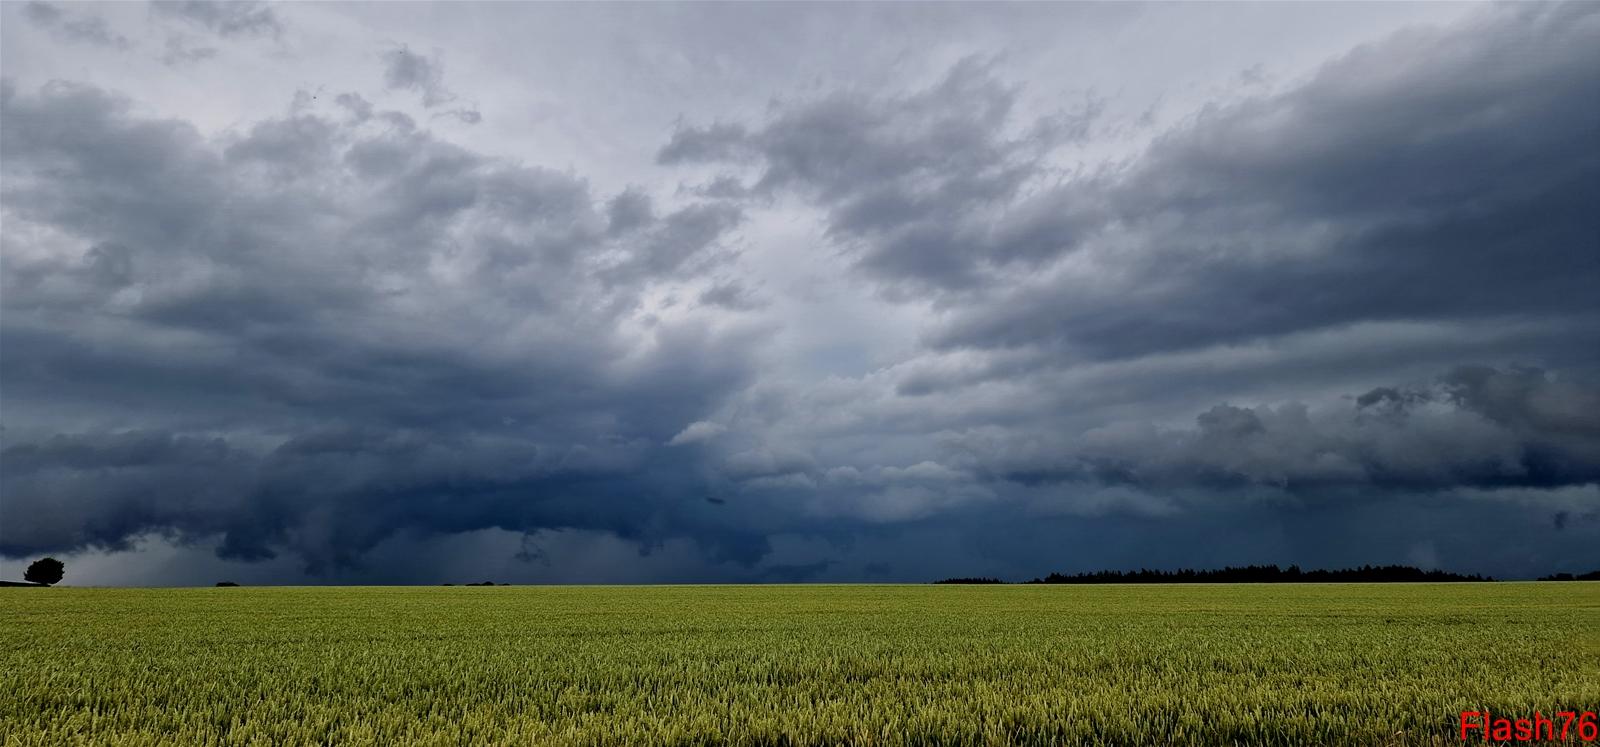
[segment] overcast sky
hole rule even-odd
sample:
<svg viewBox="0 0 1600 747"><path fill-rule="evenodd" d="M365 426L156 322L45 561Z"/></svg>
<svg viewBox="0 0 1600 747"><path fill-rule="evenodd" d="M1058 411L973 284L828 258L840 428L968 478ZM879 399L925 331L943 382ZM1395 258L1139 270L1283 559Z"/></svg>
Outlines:
<svg viewBox="0 0 1600 747"><path fill-rule="evenodd" d="M5 3L0 19L0 578L47 553L67 561L67 584L924 581L957 574L1026 579L1053 571L1268 563L1323 567L1399 563L1516 578L1600 567L1600 4L923 5L378 3Z"/></svg>

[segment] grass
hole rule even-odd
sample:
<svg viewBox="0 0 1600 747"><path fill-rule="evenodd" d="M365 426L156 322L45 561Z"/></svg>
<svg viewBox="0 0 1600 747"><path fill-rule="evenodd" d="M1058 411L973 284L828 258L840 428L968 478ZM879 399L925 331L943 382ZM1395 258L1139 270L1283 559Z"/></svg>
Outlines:
<svg viewBox="0 0 1600 747"><path fill-rule="evenodd" d="M1518 716L1600 707L1600 582L1411 585L554 587L424 588L45 589L0 592L0 742L5 745L106 744L766 744L1453 744L1462 709Z"/></svg>

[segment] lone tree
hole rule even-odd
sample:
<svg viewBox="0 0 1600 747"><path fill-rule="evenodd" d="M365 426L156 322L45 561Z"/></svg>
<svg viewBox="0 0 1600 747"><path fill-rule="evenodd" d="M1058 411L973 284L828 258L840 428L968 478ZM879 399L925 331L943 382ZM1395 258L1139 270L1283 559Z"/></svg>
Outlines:
<svg viewBox="0 0 1600 747"><path fill-rule="evenodd" d="M24 580L48 586L59 582L64 577L64 564L60 561L53 558L46 557L30 564L24 574Z"/></svg>

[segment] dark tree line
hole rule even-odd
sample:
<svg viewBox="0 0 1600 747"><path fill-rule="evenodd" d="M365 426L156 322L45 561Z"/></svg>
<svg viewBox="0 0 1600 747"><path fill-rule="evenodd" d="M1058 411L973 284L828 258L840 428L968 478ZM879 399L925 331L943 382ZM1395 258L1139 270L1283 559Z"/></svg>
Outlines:
<svg viewBox="0 0 1600 747"><path fill-rule="evenodd" d="M1558 573L1537 579L1540 581L1600 581L1600 570L1580 574L1562 573Z"/></svg>
<svg viewBox="0 0 1600 747"><path fill-rule="evenodd" d="M1363 565L1359 568L1303 571L1296 564L1283 569L1275 565L1254 565L1213 570L1182 569L1171 571L1144 569L1133 571L1115 571L1107 570L1069 575L1055 573L1026 582L1033 584L1165 584L1188 583L1259 583L1406 582L1487 582L1495 579L1475 574L1466 575L1437 570L1425 571L1415 567L1394 565L1384 566ZM936 583L1002 583L994 578L951 578Z"/></svg>
<svg viewBox="0 0 1600 747"><path fill-rule="evenodd" d="M1358 568L1347 569L1302 571L1296 564L1285 569L1274 565L1228 567L1218 570L1190 570L1165 571L1142 569L1135 571L1101 571L1068 576L1056 573L1028 583L1065 584L1127 583L1308 583L1331 582L1484 582L1494 580L1487 576L1458 574L1439 570L1424 571L1415 567L1395 565L1383 566L1364 565Z"/></svg>

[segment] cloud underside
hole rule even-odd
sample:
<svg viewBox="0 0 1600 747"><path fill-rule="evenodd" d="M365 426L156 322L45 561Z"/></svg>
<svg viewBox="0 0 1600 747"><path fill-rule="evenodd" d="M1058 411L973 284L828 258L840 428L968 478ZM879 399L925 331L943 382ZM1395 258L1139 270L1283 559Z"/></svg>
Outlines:
<svg viewBox="0 0 1600 747"><path fill-rule="evenodd" d="M1072 359L1134 356L1369 321L1491 318L1504 315L1596 316L1600 295L1588 292L1600 268L1592 206L1600 201L1600 152L1592 146L1597 121L1597 19L1592 7L1577 5L1501 9L1459 29L1411 31L1329 62L1304 84L1282 93L1209 106L1163 136L1141 157L1124 167L1063 174L1039 154L1095 128L1093 106L1027 122L1009 115L1017 92L975 62L962 63L933 88L897 97L838 94L790 103L761 125L725 123L679 129L658 155L662 163L719 163L752 173L742 192L797 194L825 211L828 233L850 250L860 270L883 283L938 297L951 309L929 338L939 348L1049 347Z"/></svg>
<svg viewBox="0 0 1600 747"><path fill-rule="evenodd" d="M972 59L921 90L824 92L778 102L758 121L708 117L663 133L657 166L718 175L670 200L641 187L601 195L581 176L477 153L353 92L296 103L285 115L212 135L183 120L151 118L116 93L73 82L0 89L4 273L0 275L3 555L126 549L150 534L251 562L287 555L315 574L356 566L384 544L493 530L594 532L651 547L689 541L712 560L750 567L772 557L774 536L804 535L840 544L903 530L932 538L966 525L1027 538L1040 516L1135 517L1172 527L1376 502L1413 507L1503 493L1510 506L1542 493L1540 528L1585 532L1600 468L1600 157L1600 6L1584 4L1486 7L1455 28L1411 30L1350 52L1285 90L1218 101L1160 135L1137 158L1092 168L1062 166L1060 155L1111 134L1101 101L1069 101L1047 117L1021 115L1025 86ZM852 289L920 315L917 339L895 361L857 376L811 377L773 362L774 330L800 324L740 260L751 214L785 208L818 216L816 262L842 261ZM169 4L158 12L221 37L286 34L270 7ZM384 89L418 94L426 110L457 100L433 57L399 47L380 54ZM47 33L114 45L113 32L40 3L26 14ZM767 568L775 579L827 574L827 562ZM476 110L445 112L473 124Z"/></svg>

